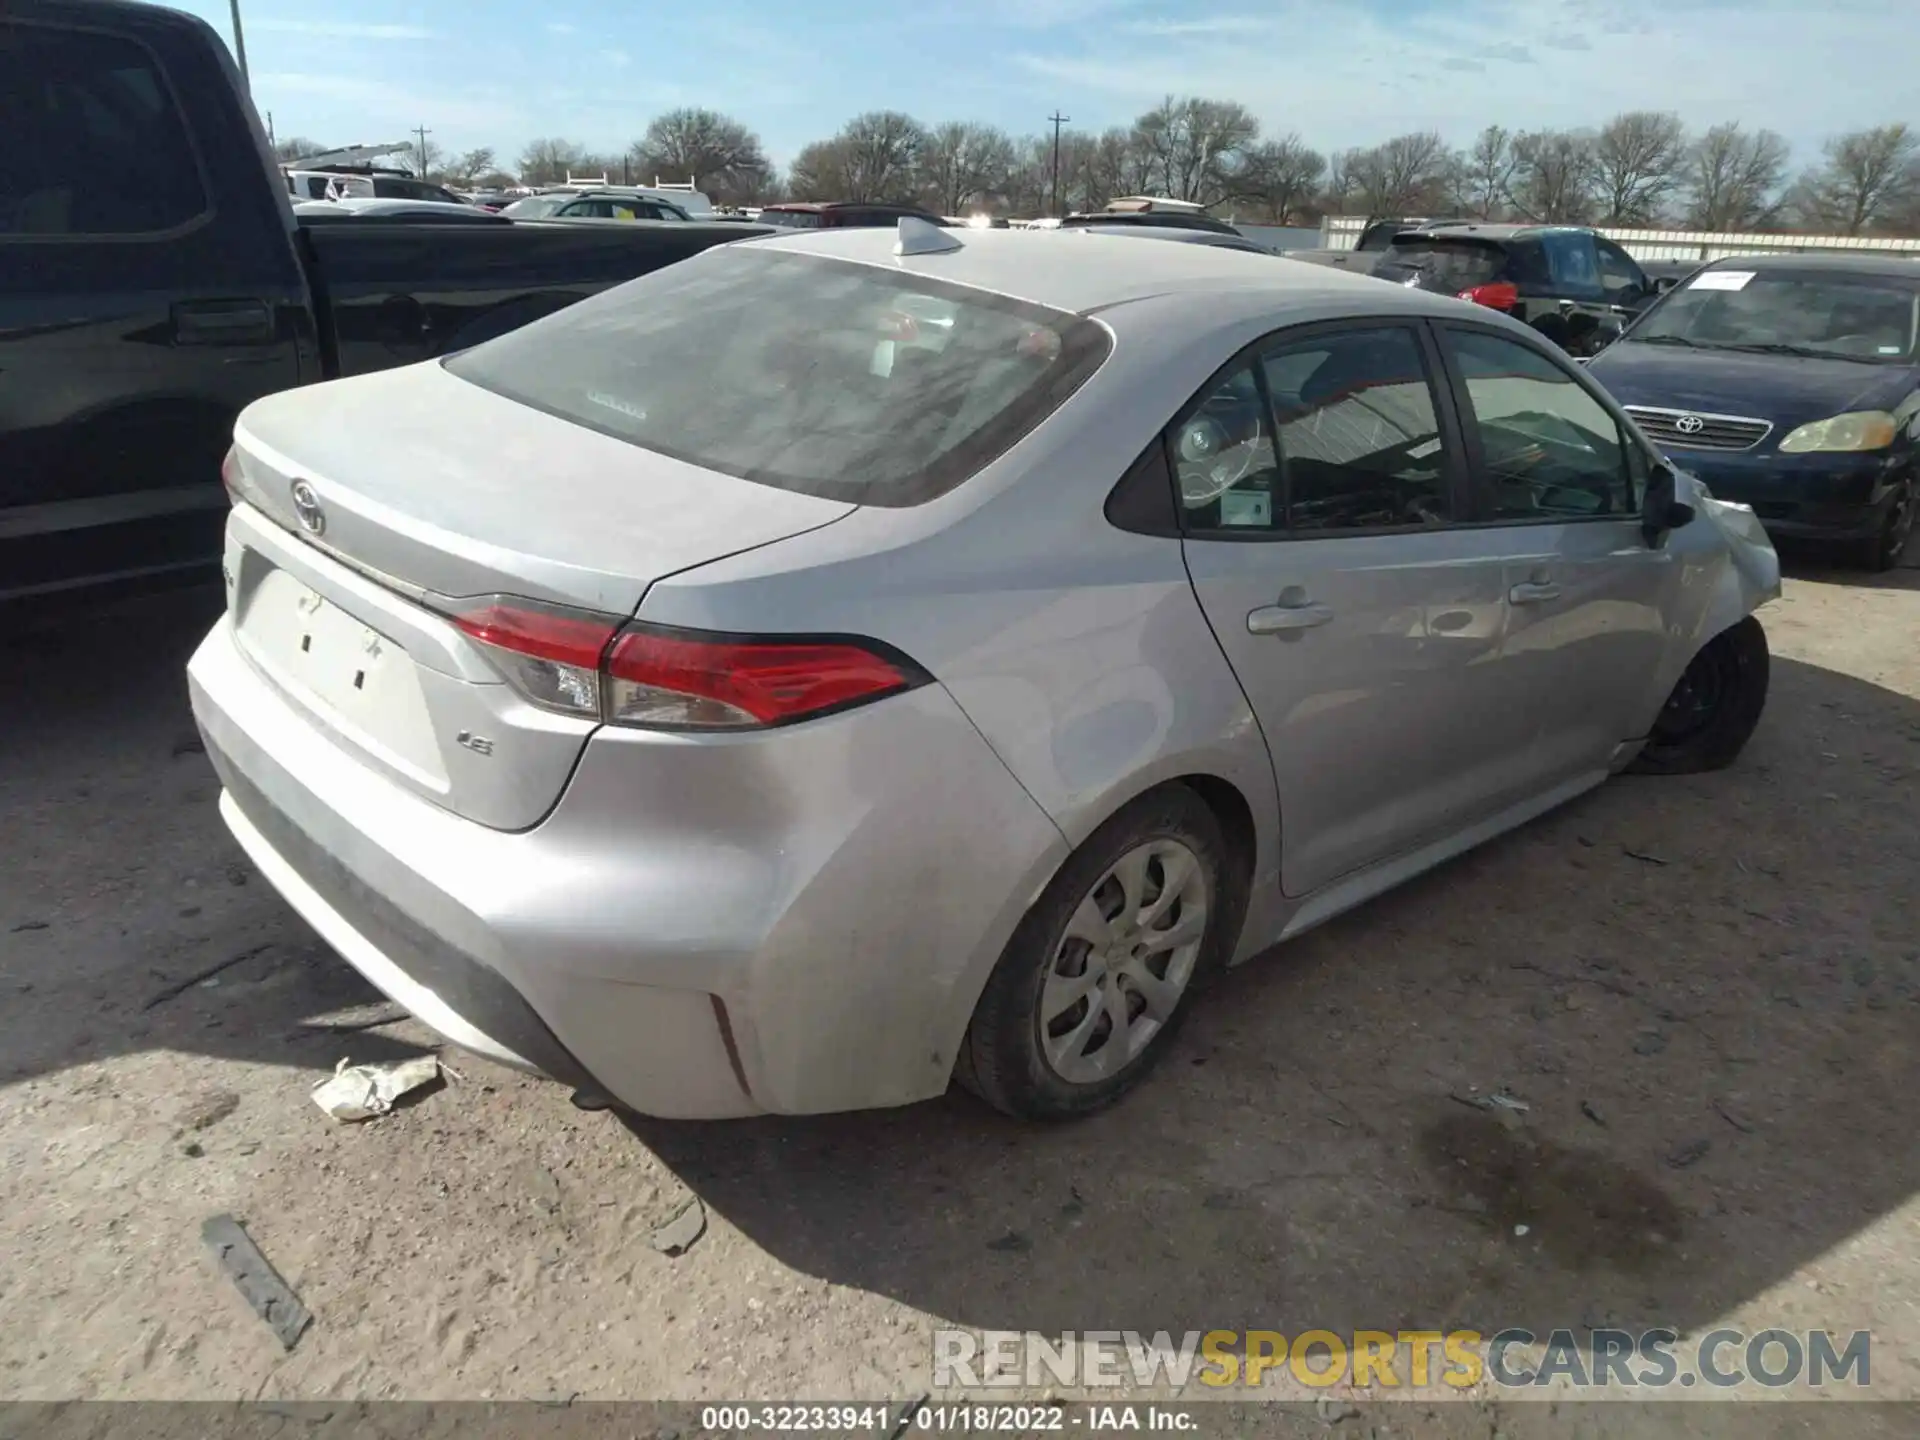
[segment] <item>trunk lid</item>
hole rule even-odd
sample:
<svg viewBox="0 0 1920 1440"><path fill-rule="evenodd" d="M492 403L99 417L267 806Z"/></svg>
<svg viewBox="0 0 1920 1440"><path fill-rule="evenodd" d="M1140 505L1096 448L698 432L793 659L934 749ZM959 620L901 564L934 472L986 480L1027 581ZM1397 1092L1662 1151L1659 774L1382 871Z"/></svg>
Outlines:
<svg viewBox="0 0 1920 1440"><path fill-rule="evenodd" d="M532 706L509 685L486 649L445 618L445 599L502 594L628 617L658 578L829 524L858 508L849 503L782 491L667 458L509 400L448 375L436 363L271 397L247 409L236 429L238 505L229 527L226 561L229 607L240 648L292 705L366 764L454 813L501 830L533 826L553 807L596 721Z"/></svg>
<svg viewBox="0 0 1920 1440"><path fill-rule="evenodd" d="M510 593L622 615L632 614L653 579L842 519L855 506L745 481L667 457L548 414L463 381L432 362L271 396L248 407L235 431L244 464L244 497L284 526L360 568L445 596ZM294 502L293 482L304 481L323 512L324 528L317 536L302 527Z"/></svg>

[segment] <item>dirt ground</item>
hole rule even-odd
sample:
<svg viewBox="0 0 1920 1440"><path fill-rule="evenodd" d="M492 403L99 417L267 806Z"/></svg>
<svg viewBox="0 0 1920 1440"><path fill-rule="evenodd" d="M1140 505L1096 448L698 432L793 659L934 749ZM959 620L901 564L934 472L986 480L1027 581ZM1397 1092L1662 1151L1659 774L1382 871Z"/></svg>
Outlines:
<svg viewBox="0 0 1920 1440"><path fill-rule="evenodd" d="M380 1025L381 1000L281 903L226 836L187 712L180 670L218 599L189 593L14 637L0 657L0 1398L894 1398L927 1393L935 1326L1039 1331L1624 1326L1872 1329L1875 1396L1920 1398L1920 945L1912 889L1920 841L1920 568L1877 579L1802 563L1765 619L1775 653L1771 707L1741 763L1709 778L1626 778L1232 974L1204 1003L1161 1074L1113 1112L1067 1128L1022 1128L959 1094L901 1111L803 1120L668 1125L575 1111L565 1090L450 1052L461 1077L378 1124L336 1125L307 1096L335 1063L413 1056L435 1042L410 1021ZM1423 1411L1365 1398L1350 1433L1613 1434L1626 1419L1484 1400ZM202 1248L202 1219L237 1214L316 1318L286 1355ZM1696 1405L1693 1434L1833 1433L1783 1406L1776 1426ZM706 1207L706 1234L675 1259L649 1238L692 1195ZM1515 1122L1459 1101L1504 1090L1531 1107ZM1325 1431L1326 1410L1270 1425Z"/></svg>

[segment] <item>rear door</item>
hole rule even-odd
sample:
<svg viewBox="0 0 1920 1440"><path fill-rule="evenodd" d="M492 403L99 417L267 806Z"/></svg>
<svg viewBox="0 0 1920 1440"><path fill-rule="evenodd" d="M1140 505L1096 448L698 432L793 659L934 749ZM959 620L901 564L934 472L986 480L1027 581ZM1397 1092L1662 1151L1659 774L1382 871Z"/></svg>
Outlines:
<svg viewBox="0 0 1920 1440"><path fill-rule="evenodd" d="M1463 321L1439 327L1464 431L1465 452L1474 483L1470 520L1478 549L1503 558L1509 615L1501 650L1503 706L1529 721L1526 788L1537 791L1606 772L1618 743L1629 738L1666 644L1664 617L1676 598L1678 571L1670 550L1649 548L1641 533L1640 506L1650 459L1614 409L1575 365L1526 339Z"/></svg>
<svg viewBox="0 0 1920 1440"><path fill-rule="evenodd" d="M1530 721L1494 702L1506 596L1503 564L1484 553L1485 533L1461 524L1469 505L1457 432L1430 335L1418 323L1356 322L1281 332L1212 382L1168 433L1183 513L1187 563L1200 603L1262 726L1276 771L1283 824L1282 888L1295 897L1470 823L1512 799Z"/></svg>
<svg viewBox="0 0 1920 1440"><path fill-rule="evenodd" d="M0 13L0 597L42 594L88 583L214 569L225 507L218 471L236 412L258 395L296 384L316 361L285 183L269 162L216 37L200 22L151 6L89 13L86 28L58 22L72 11L27 0Z"/></svg>

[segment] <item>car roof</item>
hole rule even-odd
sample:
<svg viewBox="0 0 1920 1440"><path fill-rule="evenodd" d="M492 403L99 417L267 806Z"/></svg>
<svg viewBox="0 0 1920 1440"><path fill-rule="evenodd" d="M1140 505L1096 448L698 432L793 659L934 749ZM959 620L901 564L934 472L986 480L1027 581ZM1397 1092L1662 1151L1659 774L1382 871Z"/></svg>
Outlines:
<svg viewBox="0 0 1920 1440"><path fill-rule="evenodd" d="M1082 315L1159 295L1200 292L1239 292L1262 298L1268 310L1351 302L1355 314L1458 315L1461 303L1451 297L1431 295L1332 267L1272 263L1274 256L1203 243L1167 244L1078 243L1057 238L1063 232L1032 234L1022 230L952 229L941 232L957 242L949 249L907 256L895 255L897 229L880 227L781 233L755 242L754 248L833 257L947 280Z"/></svg>
<svg viewBox="0 0 1920 1440"><path fill-rule="evenodd" d="M1828 250L1785 253L1772 253L1730 256L1703 263L1702 269L1730 269L1758 271L1821 271L1853 273L1911 280L1920 279L1920 256L1886 253L1881 254Z"/></svg>
<svg viewBox="0 0 1920 1440"><path fill-rule="evenodd" d="M1045 233L1103 235L1159 239L1188 244L1208 245L1220 248L1234 248L1259 250L1263 253L1272 253L1244 236L1229 232L1182 226L1162 226L1128 223L1106 224L1096 222L1040 232Z"/></svg>

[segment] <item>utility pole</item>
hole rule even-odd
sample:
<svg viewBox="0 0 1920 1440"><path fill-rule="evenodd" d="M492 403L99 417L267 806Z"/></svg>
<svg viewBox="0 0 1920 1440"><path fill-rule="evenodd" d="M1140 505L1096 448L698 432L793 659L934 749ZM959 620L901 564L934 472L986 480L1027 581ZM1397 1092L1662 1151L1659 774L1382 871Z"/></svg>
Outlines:
<svg viewBox="0 0 1920 1440"><path fill-rule="evenodd" d="M419 162L418 177L424 180L427 173L429 160L427 148L427 137L431 132L423 126L415 128L418 139L418 149L417 153Z"/></svg>
<svg viewBox="0 0 1920 1440"><path fill-rule="evenodd" d="M1052 194L1052 212L1056 217L1060 217L1060 147L1061 127L1072 118L1057 111L1048 118L1053 127Z"/></svg>
<svg viewBox="0 0 1920 1440"><path fill-rule="evenodd" d="M250 83L240 11L240 0L230 0L233 33L238 64L244 87L250 95Z"/></svg>

